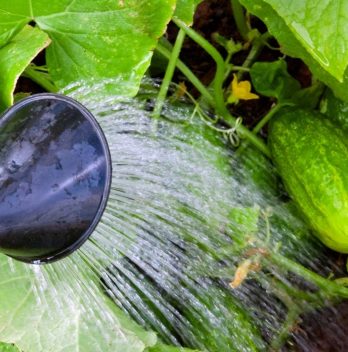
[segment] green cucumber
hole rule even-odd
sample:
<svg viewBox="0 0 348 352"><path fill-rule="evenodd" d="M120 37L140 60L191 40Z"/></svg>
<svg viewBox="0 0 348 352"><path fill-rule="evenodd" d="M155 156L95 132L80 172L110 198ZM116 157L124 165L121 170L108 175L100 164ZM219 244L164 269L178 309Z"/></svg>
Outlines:
<svg viewBox="0 0 348 352"><path fill-rule="evenodd" d="M319 239L328 247L339 252L348 253L348 143L346 134L323 115L319 113L297 109L289 109L276 116L270 125L269 136L269 144L273 159L289 194L294 200L309 224Z"/></svg>

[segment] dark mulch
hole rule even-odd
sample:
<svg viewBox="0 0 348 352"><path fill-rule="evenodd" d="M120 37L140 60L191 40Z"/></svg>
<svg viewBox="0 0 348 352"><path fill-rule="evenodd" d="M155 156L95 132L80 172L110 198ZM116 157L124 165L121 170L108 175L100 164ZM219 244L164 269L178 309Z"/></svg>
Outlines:
<svg viewBox="0 0 348 352"><path fill-rule="evenodd" d="M348 301L344 301L332 308L324 308L302 317L301 321L294 331L293 338L288 343L284 351L309 352L346 352L348 349L347 345L348 339Z"/></svg>

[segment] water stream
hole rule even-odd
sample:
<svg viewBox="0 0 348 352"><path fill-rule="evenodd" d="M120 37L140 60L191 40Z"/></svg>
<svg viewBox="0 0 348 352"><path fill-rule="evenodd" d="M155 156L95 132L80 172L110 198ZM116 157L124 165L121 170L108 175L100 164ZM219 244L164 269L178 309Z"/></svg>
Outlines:
<svg viewBox="0 0 348 352"><path fill-rule="evenodd" d="M275 172L269 162L256 152L247 150L238 158L223 138L207 127L196 116L191 120L192 108L186 104L166 105L163 118L155 123L151 118L153 87L144 88L139 99L123 99L113 96L99 96L97 86L93 89L77 88L69 93L88 107L97 118L106 136L112 156L113 177L110 197L102 220L88 242L73 255L51 265L29 266L1 256L0 300L7 303L0 308L0 340L17 343L24 351L140 351L156 342L156 338L167 344L195 348L205 351L263 351L270 347L279 349L290 330L294 330L301 312L328 303L328 294L319 294L313 282L301 279L302 271L289 269L294 262L324 276L339 272L332 256L312 237L277 183ZM305 342L294 337L292 343L300 343L305 351Z"/></svg>

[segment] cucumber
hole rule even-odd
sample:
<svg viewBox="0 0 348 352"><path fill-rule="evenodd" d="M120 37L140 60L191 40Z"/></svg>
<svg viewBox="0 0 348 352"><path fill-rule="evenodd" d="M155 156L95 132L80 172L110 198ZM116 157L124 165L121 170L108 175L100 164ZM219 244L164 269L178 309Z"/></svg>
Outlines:
<svg viewBox="0 0 348 352"><path fill-rule="evenodd" d="M270 123L269 138L269 144L274 162L289 194L294 200L310 226L321 241L328 247L339 252L348 253L348 148L347 135L323 115L319 113L294 108L282 112Z"/></svg>

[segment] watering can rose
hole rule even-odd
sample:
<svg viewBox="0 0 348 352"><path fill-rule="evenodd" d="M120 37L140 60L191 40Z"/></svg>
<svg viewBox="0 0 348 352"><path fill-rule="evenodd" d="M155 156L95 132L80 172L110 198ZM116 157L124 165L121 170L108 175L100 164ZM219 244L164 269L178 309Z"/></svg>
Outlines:
<svg viewBox="0 0 348 352"><path fill-rule="evenodd" d="M281 113L275 117L270 126L269 143L274 161L289 193L295 201L303 214L319 239L328 247L339 252L348 253L348 172L347 168L348 156L348 146L347 137L342 130L321 114L297 109L291 109Z"/></svg>

